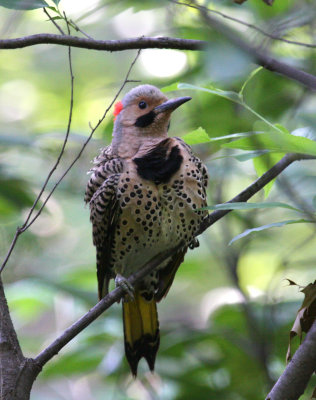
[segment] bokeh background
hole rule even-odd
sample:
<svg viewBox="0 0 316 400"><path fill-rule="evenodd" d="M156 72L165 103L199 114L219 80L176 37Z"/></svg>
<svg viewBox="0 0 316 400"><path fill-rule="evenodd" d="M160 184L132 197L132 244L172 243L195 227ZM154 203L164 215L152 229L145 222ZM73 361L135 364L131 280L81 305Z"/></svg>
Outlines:
<svg viewBox="0 0 316 400"><path fill-rule="evenodd" d="M250 400L263 399L284 368L290 329L303 298L297 286L288 286L287 278L305 286L315 279L315 224L295 224L254 233L229 245L230 240L243 231L265 224L315 215L316 178L314 161L304 161L293 165L276 181L268 197L268 201L280 201L305 209L305 215L281 208L233 212L202 235L199 248L189 252L166 299L158 305L162 338L154 375L150 374L144 361L140 363L138 380L132 380L124 354L120 304L115 305L77 337L46 366L34 385L31 400L154 399L172 400L201 399ZM113 123L110 112L82 156L59 186L41 216L20 238L3 275L11 313L25 355L34 356L97 302L95 252L92 242L88 208L84 207L83 198L90 162L102 147L110 143ZM17 50L2 50L0 65L0 245L1 260L5 256L17 226L22 224L29 208L40 189L61 148L67 124L70 99L70 80L66 46L39 45ZM142 36L168 36L208 40L210 44L206 52L163 50L143 50L130 78L162 88L176 82L184 82L201 86L212 84L222 89L239 91L243 83L256 67L246 55L226 41L221 35L205 27L194 10L165 1L62 0L59 7L84 30L95 39L117 39ZM71 135L62 161L47 188L46 194L75 157L90 132L89 123L95 125L121 85L136 51L109 53L73 48L72 54L75 83ZM313 133L316 127L315 96L302 86L281 76L262 70L249 82L244 93L247 103L271 122L282 124L292 131ZM212 8L293 40L311 42L315 36L316 7L314 1L276 0L272 8L258 0L249 0L240 6L229 0L204 2ZM194 99L174 114L169 134L181 136L202 126L211 138L256 130L257 119L241 106L208 93L187 91L168 92L168 96L191 95ZM194 150L207 165L210 177L208 200L211 205L227 201L256 179L252 153L235 150L221 149L219 141L194 145ZM45 32L58 33L41 9L24 12L0 8L0 37L11 38ZM316 73L315 50L271 40L244 26L229 22L250 41L257 44L293 65ZM316 382L314 378L302 399L308 399ZM264 201L264 193L260 192L253 200ZM126 85L126 91L137 83Z"/></svg>

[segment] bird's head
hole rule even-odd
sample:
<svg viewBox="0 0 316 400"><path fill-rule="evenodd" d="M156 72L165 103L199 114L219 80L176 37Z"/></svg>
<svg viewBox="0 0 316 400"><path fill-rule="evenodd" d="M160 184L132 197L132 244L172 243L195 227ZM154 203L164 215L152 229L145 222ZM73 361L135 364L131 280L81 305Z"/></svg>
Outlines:
<svg viewBox="0 0 316 400"><path fill-rule="evenodd" d="M178 107L192 98L188 97L181 97L169 100L159 89L151 85L141 85L134 88L124 96L121 102L116 103L114 111L115 118L112 147L114 152L123 157L133 157L142 147L147 148L166 138L171 114Z"/></svg>

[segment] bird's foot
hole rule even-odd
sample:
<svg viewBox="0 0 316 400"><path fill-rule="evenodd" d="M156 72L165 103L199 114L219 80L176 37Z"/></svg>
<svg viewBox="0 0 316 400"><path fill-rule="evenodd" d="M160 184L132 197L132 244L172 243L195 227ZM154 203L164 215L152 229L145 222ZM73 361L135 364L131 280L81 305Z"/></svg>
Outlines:
<svg viewBox="0 0 316 400"><path fill-rule="evenodd" d="M198 239L194 238L189 245L190 250L191 249L195 249L193 248L199 247L199 243Z"/></svg>
<svg viewBox="0 0 316 400"><path fill-rule="evenodd" d="M133 286L126 278L119 274L117 274L115 279L115 283L116 287L118 287L122 288L126 295L127 295L128 299L133 301L135 300L134 293L134 288Z"/></svg>

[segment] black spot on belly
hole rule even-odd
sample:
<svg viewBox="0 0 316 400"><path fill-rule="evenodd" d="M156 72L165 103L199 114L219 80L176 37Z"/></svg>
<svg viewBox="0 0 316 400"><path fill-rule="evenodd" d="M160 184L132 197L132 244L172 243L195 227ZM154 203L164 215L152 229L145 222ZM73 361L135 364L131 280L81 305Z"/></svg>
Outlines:
<svg viewBox="0 0 316 400"><path fill-rule="evenodd" d="M178 146L173 146L169 154L168 155L169 143L170 139L169 138L160 142L155 148L150 151L144 156L140 158L134 158L133 160L137 166L137 171L139 175L143 178L154 182L157 184L163 183L167 183L170 179L179 169L183 160L183 158L180 153L180 150Z"/></svg>

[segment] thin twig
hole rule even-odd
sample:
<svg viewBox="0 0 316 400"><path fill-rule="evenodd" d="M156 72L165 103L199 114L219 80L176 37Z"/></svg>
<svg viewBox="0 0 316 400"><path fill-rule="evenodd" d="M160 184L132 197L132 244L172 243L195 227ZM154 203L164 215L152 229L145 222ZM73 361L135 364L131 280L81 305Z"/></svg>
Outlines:
<svg viewBox="0 0 316 400"><path fill-rule="evenodd" d="M311 90L316 90L316 76L315 76L293 67L272 57L270 53L264 52L258 48L250 44L235 30L231 28L226 24L222 22L217 18L210 15L206 9L197 7L202 18L208 26L220 33L228 40L247 54L258 64L271 71L279 73L289 78L297 81L308 87ZM198 6L194 0L192 0L192 4Z"/></svg>
<svg viewBox="0 0 316 400"><path fill-rule="evenodd" d="M57 159L54 165L50 171L47 177L28 214L22 226L17 228L13 239L7 254L1 266L0 271L0 275L5 267L10 257L20 235L32 225L39 215L47 201L47 198L46 200L31 222L29 222L37 205L39 202L49 182L51 177L57 168L64 153L68 140L70 132L72 118L73 108L74 86L74 78L72 66L71 47L70 45L68 48L68 61L69 65L71 90L70 91L70 104L68 121L66 133L63 144ZM69 34L69 26L67 25Z"/></svg>
<svg viewBox="0 0 316 400"><path fill-rule="evenodd" d="M35 358L36 363L41 367L46 363L86 327L89 325L113 304L121 299L124 296L124 292L119 286L107 295L87 313L64 332ZM227 203L244 201L244 203L278 175L286 168L295 161L314 158L300 154L287 154L275 165L258 179ZM133 286L139 282L159 265L178 251L184 246L181 242L179 245L167 251L160 253L151 260L142 268L127 279ZM203 223L196 236L200 234L232 210L218 210L211 213L207 219Z"/></svg>
<svg viewBox="0 0 316 400"><path fill-rule="evenodd" d="M316 48L316 44L311 44L303 42L294 41L289 39L286 39L270 33L252 24L228 15L220 11L213 9L200 5L195 5L191 3L188 3L175 0L169 0L170 2L181 5L184 5L190 8L196 9L198 10L203 9L208 12L218 15L225 19L232 21L247 27L254 30L267 37L274 40L285 42L285 43L310 48Z"/></svg>
<svg viewBox="0 0 316 400"><path fill-rule="evenodd" d="M47 8L43 8L44 13L48 16L49 20L52 22L62 35L65 35L65 33L62 29L50 15L46 9ZM70 34L70 33L71 32L67 33Z"/></svg>
<svg viewBox="0 0 316 400"><path fill-rule="evenodd" d="M29 228L40 215L45 206L57 187L81 156L84 150L91 139L93 135L96 130L104 120L108 112L118 97L125 86L128 80L130 73L138 58L141 50L139 50L135 58L131 64L127 73L124 81L114 98L111 102L98 122L91 131L91 133L82 146L78 154L77 155L53 187L40 208L30 222L31 212L29 214L25 222L22 227L17 228L17 230L8 252L3 263L1 267L0 272L1 273L5 267L10 257L18 239L19 235ZM44 186L39 194L42 194L47 184L49 178L52 174L57 165L55 164L54 168L49 175L45 182ZM69 119L70 123L68 124L70 130L71 116ZM35 207L34 204L31 210L33 211ZM39 195L36 201L38 202L40 195ZM64 143L63 150L65 146L65 141ZM61 154L59 158L60 161Z"/></svg>
<svg viewBox="0 0 316 400"><path fill-rule="evenodd" d="M89 136L84 143L81 148L78 154L53 187L49 194L43 203L41 207L35 217L31 221L26 228L27 229L38 217L57 187L81 156L85 148L91 139L93 135L96 130L104 120L108 112L113 105L128 81L128 77L131 71L139 56L141 50L139 50L135 58L131 64L124 81L120 88L107 108L102 116L97 123L93 128Z"/></svg>
<svg viewBox="0 0 316 400"><path fill-rule="evenodd" d="M90 36L90 35L85 32L80 28L79 27L73 20L69 20L69 21L74 28L77 32L81 32L83 35L92 40L94 40L94 38Z"/></svg>

